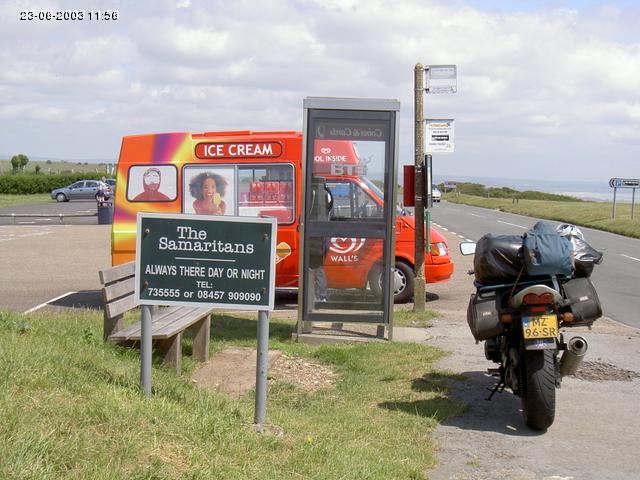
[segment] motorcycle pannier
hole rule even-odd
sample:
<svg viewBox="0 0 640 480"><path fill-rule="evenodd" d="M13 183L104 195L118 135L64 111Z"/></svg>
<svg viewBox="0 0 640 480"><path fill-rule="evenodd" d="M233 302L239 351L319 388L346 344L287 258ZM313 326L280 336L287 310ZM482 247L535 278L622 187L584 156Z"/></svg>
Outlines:
<svg viewBox="0 0 640 480"><path fill-rule="evenodd" d="M563 288L567 302L574 316L574 321L569 325L576 326L589 326L602 315L602 308L594 286L588 278L576 278L564 283Z"/></svg>
<svg viewBox="0 0 640 480"><path fill-rule="evenodd" d="M504 326L500 321L498 311L498 300L495 292L480 292L471 295L467 313L467 320L471 331L476 341L482 341L500 335L504 330Z"/></svg>

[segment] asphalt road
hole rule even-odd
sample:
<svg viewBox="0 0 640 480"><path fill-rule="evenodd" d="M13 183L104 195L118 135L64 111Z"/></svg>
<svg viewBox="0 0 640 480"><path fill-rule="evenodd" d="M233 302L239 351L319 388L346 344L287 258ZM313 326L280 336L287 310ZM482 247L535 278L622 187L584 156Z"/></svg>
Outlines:
<svg viewBox="0 0 640 480"><path fill-rule="evenodd" d="M111 266L110 257L110 225L10 225L0 226L0 307L20 312L24 312L63 295L63 299L51 303L62 306L96 306L101 300L98 270Z"/></svg>
<svg viewBox="0 0 640 480"><path fill-rule="evenodd" d="M584 234L587 242L593 247L605 253L603 263L596 266L591 278L596 288L603 307L604 315L627 325L640 329L640 317L638 313L640 306L640 240L587 228L580 227ZM431 217L433 222L459 238L461 242L465 239L476 241L486 233L501 234L521 234L532 227L539 219L465 205L443 202L431 209ZM451 248L458 248L457 245L450 245Z"/></svg>
<svg viewBox="0 0 640 480"><path fill-rule="evenodd" d="M19 205L8 207L0 208L0 225L96 225L98 220L96 215L97 211L97 204L95 200L74 200L74 201L58 203L54 201L39 204ZM27 215L47 215L47 217L31 217ZM16 214L15 219L5 215ZM68 216L70 215L84 215L82 216Z"/></svg>

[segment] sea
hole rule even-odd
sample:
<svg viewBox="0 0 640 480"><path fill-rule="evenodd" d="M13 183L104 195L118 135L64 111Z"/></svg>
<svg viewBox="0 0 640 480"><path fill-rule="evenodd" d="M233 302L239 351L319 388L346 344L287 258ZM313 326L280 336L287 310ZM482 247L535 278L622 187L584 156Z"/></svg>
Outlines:
<svg viewBox="0 0 640 480"><path fill-rule="evenodd" d="M490 177L471 177L455 175L434 175L434 183L451 182L465 182L478 183L488 187L507 187L521 191L530 190L571 196L590 201L603 202L612 202L614 189L609 186L608 179L604 181L571 181L567 180L559 181L531 179L513 179ZM617 188L616 202L631 203L632 199L632 188ZM635 195L635 202L640 204L640 190Z"/></svg>

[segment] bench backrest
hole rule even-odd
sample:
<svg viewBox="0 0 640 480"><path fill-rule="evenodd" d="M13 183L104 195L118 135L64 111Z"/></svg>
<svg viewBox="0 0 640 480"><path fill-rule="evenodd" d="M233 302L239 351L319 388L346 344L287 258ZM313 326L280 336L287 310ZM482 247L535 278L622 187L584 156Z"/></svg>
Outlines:
<svg viewBox="0 0 640 480"><path fill-rule="evenodd" d="M111 334L116 332L122 328L122 320L124 313L136 307L134 300L134 289L135 263L134 261L99 271L100 280L103 286L104 314L104 338L107 339Z"/></svg>

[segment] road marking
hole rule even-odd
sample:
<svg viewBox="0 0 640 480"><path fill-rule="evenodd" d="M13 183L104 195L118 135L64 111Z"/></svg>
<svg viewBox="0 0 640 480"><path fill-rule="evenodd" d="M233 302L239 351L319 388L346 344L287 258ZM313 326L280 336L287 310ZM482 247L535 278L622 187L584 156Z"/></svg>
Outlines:
<svg viewBox="0 0 640 480"><path fill-rule="evenodd" d="M469 215L480 218L488 218L485 216L472 213L469 213Z"/></svg>
<svg viewBox="0 0 640 480"><path fill-rule="evenodd" d="M449 232L453 235L458 235L457 232L451 231Z"/></svg>
<svg viewBox="0 0 640 480"><path fill-rule="evenodd" d="M519 225L506 222L502 221L498 221L498 223L500 223L511 226L517 227L523 229L528 229L529 227Z"/></svg>
<svg viewBox="0 0 640 480"><path fill-rule="evenodd" d="M78 292L72 291L59 296L49 300L48 301L43 303L24 312L22 313L26 315L33 312L45 306L50 303L58 300L69 295L77 293Z"/></svg>
<svg viewBox="0 0 640 480"><path fill-rule="evenodd" d="M619 254L623 257L627 258L640 262L640 259L635 257L630 256L623 254Z"/></svg>
<svg viewBox="0 0 640 480"><path fill-rule="evenodd" d="M448 229L444 227L440 227L442 230L447 231L448 231Z"/></svg>

